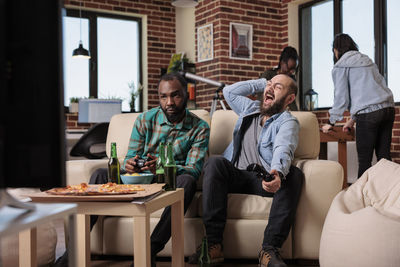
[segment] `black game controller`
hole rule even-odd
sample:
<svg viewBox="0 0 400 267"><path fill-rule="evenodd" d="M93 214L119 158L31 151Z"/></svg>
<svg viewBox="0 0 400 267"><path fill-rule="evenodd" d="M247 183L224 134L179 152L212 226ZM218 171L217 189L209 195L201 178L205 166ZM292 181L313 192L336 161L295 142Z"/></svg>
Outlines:
<svg viewBox="0 0 400 267"><path fill-rule="evenodd" d="M137 158L133 160L135 161L137 167L139 168L143 168L144 167L146 162L147 162L147 159Z"/></svg>
<svg viewBox="0 0 400 267"><path fill-rule="evenodd" d="M259 165L260 164L252 163L254 164L250 164L246 169L247 171L256 172L257 177L261 178L262 179L266 182L270 182L270 181L274 180L274 176L265 170L263 166Z"/></svg>

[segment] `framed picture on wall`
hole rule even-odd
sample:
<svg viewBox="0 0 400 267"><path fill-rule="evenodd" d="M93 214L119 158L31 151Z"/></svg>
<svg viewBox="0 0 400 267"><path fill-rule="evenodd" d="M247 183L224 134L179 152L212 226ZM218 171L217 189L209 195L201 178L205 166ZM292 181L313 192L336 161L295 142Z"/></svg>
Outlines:
<svg viewBox="0 0 400 267"><path fill-rule="evenodd" d="M230 36L229 47L230 51L229 53L229 57L235 59L252 60L252 33L253 35L252 25L246 24L235 23L231 22L230 25Z"/></svg>
<svg viewBox="0 0 400 267"><path fill-rule="evenodd" d="M198 62L208 61L213 59L213 24L207 24L209 25L205 25L198 28L197 36L198 56Z"/></svg>

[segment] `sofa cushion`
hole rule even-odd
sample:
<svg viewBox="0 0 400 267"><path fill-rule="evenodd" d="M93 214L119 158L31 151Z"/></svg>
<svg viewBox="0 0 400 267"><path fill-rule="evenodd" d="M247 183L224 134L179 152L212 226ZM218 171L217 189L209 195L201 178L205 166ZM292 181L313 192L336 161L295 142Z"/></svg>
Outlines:
<svg viewBox="0 0 400 267"><path fill-rule="evenodd" d="M308 159L316 159L319 154L320 144L319 139L320 141L320 134L318 121L315 114L311 112L299 111L293 111L292 114L294 116L298 119L300 125L299 138L299 143L294 156L295 158Z"/></svg>
<svg viewBox="0 0 400 267"><path fill-rule="evenodd" d="M221 155L232 140L232 135L234 127L238 117L236 113L231 110L223 111L225 110L218 110L213 113L213 116L211 122L210 134L209 149L209 155Z"/></svg>
<svg viewBox="0 0 400 267"><path fill-rule="evenodd" d="M118 114L113 116L110 121L109 129L107 134L106 149L107 156L109 159L110 155L111 143L116 141L117 147L117 155L121 163L123 161L127 153L131 134L134 122L140 113L125 113L123 114Z"/></svg>
<svg viewBox="0 0 400 267"><path fill-rule="evenodd" d="M319 151L319 142L320 138L319 133L319 125L316 116L311 112L291 112L298 120L300 124L299 139L299 143L295 153L295 158L310 159L314 159L318 157ZM209 147L209 151L210 155L221 155L232 140L232 133L238 117L234 111L230 110L226 111L222 110L218 110L214 112L211 122L211 127Z"/></svg>
<svg viewBox="0 0 400 267"><path fill-rule="evenodd" d="M240 219L261 220L268 220L270 210L272 202L272 198L268 197L262 197L257 195L239 194L228 194L228 202L227 219ZM198 212L200 217L202 216L202 199L200 196L199 201L199 208Z"/></svg>

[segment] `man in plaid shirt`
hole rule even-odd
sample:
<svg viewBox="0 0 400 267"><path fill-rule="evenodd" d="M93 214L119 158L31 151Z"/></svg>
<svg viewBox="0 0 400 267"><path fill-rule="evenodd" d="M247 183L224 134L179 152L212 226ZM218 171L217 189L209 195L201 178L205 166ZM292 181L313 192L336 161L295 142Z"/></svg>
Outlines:
<svg viewBox="0 0 400 267"><path fill-rule="evenodd" d="M122 167L122 172L132 173L137 172L150 171L155 174L159 142L171 142L173 145L173 152L177 167L176 185L180 188L184 188L184 212L186 212L192 200L196 190L196 182L200 175L208 148L209 136L210 132L209 125L203 120L188 111L186 107L188 98L186 80L178 73L163 75L158 86L158 91L160 106L147 111L139 115L134 124L130 140L127 154ZM170 207L166 207L159 221L151 236L151 265L156 267L155 260L156 254L162 250L169 239L171 235L171 222ZM107 168L102 168L95 171L90 178L90 184L98 184L107 183L108 177ZM67 257L66 253L56 261L56 266L68 266ZM148 158L144 167L140 168L136 165L135 158ZM97 220L97 216L91 216L91 229Z"/></svg>
<svg viewBox="0 0 400 267"><path fill-rule="evenodd" d="M173 152L177 167L177 187L184 188L184 211L186 211L192 200L196 190L196 181L200 175L208 147L210 129L207 123L191 113L186 109L187 99L187 84L185 80L181 75L175 73L163 75L159 83L158 90L160 106L152 109L139 115L134 124L131 136L127 155L124 161L123 168L129 173L146 171L149 170L155 174L158 151L158 147L161 141L173 143ZM151 265L155 266L155 255L162 250L169 239L171 235L171 224L170 207L166 207L158 223L151 236ZM147 158L144 168L138 168L134 159L139 158Z"/></svg>

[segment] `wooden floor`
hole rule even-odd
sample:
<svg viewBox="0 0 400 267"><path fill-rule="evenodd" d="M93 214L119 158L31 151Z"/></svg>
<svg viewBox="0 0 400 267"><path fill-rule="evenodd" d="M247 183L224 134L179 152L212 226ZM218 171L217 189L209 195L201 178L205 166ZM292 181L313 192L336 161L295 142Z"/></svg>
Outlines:
<svg viewBox="0 0 400 267"><path fill-rule="evenodd" d="M129 257L119 257L114 259L104 258L96 258L91 260L91 266L96 267L130 267L132 260L129 259ZM57 236L56 259L64 254L65 250L64 221L60 219L61 220L55 220L54 223L57 232ZM224 263L219 265L214 265L212 266L225 267L258 267L258 262L256 259L252 260L234 260L226 259ZM287 263L289 267L295 267L300 266L304 267L319 266L317 261L308 261L306 262L289 262ZM172 267L171 263L169 258L157 258L156 267ZM185 263L185 267L197 267L200 265L196 265Z"/></svg>

